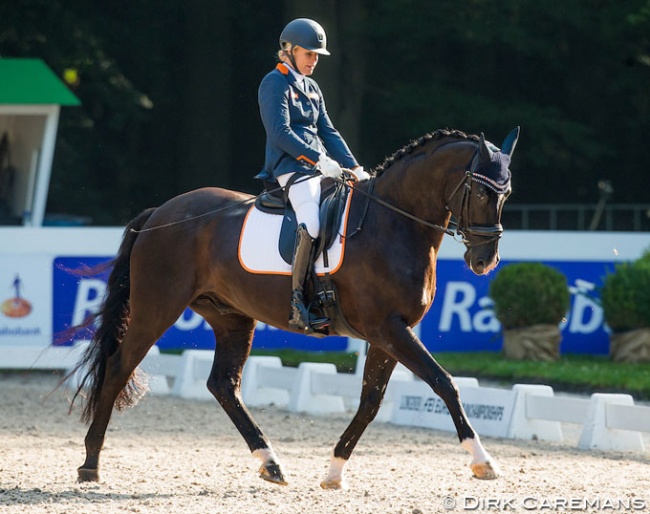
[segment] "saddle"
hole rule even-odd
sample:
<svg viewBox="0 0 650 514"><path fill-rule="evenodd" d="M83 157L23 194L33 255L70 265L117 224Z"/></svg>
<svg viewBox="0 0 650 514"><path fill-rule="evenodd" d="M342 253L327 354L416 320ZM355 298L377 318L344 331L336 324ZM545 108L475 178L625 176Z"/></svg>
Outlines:
<svg viewBox="0 0 650 514"><path fill-rule="evenodd" d="M331 247L337 236L349 192L348 188L341 183L330 179L325 179L322 183L320 205L320 232L316 242L316 248L313 256L314 260L322 253L327 266L327 249ZM286 192L281 189L277 183L264 181L265 191L256 198L255 207L266 213L284 216L278 246L280 254L285 262L292 264L293 253L297 226L297 220L293 208L288 200Z"/></svg>
<svg viewBox="0 0 650 514"><path fill-rule="evenodd" d="M330 328L335 329L337 333L360 339L365 338L350 326L341 310L335 285L331 280L328 272L321 278L312 273L305 295L309 305L310 317L317 318L325 316L330 319L330 325L315 330L309 334L320 338L329 335ZM331 179L324 179L321 184L320 216L320 231L312 257L314 261L322 252L324 264L328 265L327 252L337 236L350 189L342 183ZM264 182L265 191L256 198L255 207L266 213L284 216L278 245L281 256L288 264L292 264L297 225L296 216L285 192L274 182Z"/></svg>

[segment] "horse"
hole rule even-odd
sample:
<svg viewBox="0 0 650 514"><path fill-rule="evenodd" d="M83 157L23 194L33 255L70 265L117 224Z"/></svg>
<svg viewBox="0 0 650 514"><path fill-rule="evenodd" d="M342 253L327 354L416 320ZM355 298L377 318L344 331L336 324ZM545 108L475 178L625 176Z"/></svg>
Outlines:
<svg viewBox="0 0 650 514"><path fill-rule="evenodd" d="M332 451L329 472L320 485L328 490L348 487L343 473L353 450L380 407L391 374L398 361L429 385L448 407L462 447L471 454L470 467L475 478L494 479L500 472L466 417L453 377L439 365L412 330L429 310L436 291L436 257L445 233L462 239L465 247L464 259L474 274L483 275L495 268L499 260L498 243L503 231L500 221L503 204L511 191L509 163L520 132L518 126L505 138L500 150L480 136L449 129L437 130L407 144L372 171L372 179L347 185L353 189L347 222L362 227L347 239L343 264L330 278L336 285L339 305L348 324L330 334L348 336L347 325L369 343L358 410ZM277 484L288 484L278 456L244 404L240 391L243 367L249 355L257 321L289 331L290 276L274 274L253 274L243 268L237 256L241 228L255 196L211 186L182 194L157 207L144 210L127 225L108 280L106 296L94 318L96 329L90 344L75 370L85 370L71 405L79 395L85 399L81 417L89 426L85 439L86 459L78 471L78 481L99 481L99 459L112 412L134 405L144 390L138 382L137 367L154 344L188 307L206 319L216 339L215 359L206 385L239 431L253 456L260 460L259 477ZM456 234L448 227L453 215L457 223Z"/></svg>

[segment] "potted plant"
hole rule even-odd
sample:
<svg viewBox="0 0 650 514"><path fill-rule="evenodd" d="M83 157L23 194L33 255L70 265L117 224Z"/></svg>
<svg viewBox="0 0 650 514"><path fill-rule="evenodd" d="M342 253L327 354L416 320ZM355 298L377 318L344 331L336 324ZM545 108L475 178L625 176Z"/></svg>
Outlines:
<svg viewBox="0 0 650 514"><path fill-rule="evenodd" d="M650 362L650 248L636 261L617 264L613 272L606 275L600 291L605 320L611 330L610 337L610 356L614 361L623 362Z"/></svg>
<svg viewBox="0 0 650 514"><path fill-rule="evenodd" d="M566 277L556 269L544 264L523 262L505 265L489 285L489 294L494 303L495 312L503 327L503 353L508 358L519 360L552 361L558 359L561 336L559 325L565 316L570 306L570 296Z"/></svg>

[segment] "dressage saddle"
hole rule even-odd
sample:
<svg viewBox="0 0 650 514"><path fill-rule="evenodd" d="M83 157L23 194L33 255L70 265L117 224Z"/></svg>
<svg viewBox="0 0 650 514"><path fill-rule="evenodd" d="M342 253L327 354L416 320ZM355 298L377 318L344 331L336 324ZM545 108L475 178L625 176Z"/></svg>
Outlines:
<svg viewBox="0 0 650 514"><path fill-rule="evenodd" d="M327 249L331 247L337 236L342 216L344 212L349 190L343 183L328 179L322 181L320 205L320 234L316 241L316 250L313 255L315 260L322 252L327 267ZM288 264L292 264L293 253L297 226L297 221L295 213L287 196L288 187L283 191L276 182L270 182L264 181L265 191L256 198L255 207L266 213L284 216L278 245L281 256ZM299 177L298 173L293 177Z"/></svg>
<svg viewBox="0 0 650 514"><path fill-rule="evenodd" d="M310 335L321 337L328 336L331 328L335 328L338 334L346 334L363 340L363 336L350 326L340 308L336 288L329 275L327 272L320 278L313 273L305 294L311 319L326 317L330 319L330 325L316 328ZM339 234L339 229L350 189L344 183L324 178L321 189L320 214L320 234L316 241L316 249L311 259L315 260L322 252L324 265L329 266L327 252ZM278 245L281 256L288 264L292 264L297 225L296 216L286 193L276 182L264 182L265 191L257 197L255 205L259 210L271 214L284 216ZM313 271L313 260L309 267Z"/></svg>

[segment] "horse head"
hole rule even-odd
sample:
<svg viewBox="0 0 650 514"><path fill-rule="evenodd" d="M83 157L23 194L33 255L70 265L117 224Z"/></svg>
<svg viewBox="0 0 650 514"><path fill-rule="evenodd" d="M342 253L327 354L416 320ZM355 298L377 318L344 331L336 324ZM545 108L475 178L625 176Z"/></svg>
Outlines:
<svg viewBox="0 0 650 514"><path fill-rule="evenodd" d="M499 262L498 243L503 231L501 220L502 208L511 191L511 173L509 169L510 160L519 136L519 126L511 131L504 140L500 149L495 147L481 134L475 155L462 183L462 197L456 202L454 212L458 221L458 230L467 249L464 256L465 260L472 271L479 275L485 274L495 268Z"/></svg>

